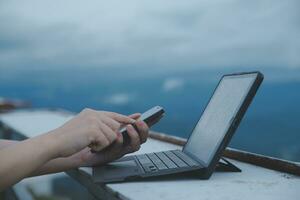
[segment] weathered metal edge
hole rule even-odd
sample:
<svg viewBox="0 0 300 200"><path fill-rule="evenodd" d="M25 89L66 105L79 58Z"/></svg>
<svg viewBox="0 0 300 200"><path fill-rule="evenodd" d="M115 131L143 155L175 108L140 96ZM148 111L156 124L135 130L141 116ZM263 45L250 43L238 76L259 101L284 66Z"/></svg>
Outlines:
<svg viewBox="0 0 300 200"><path fill-rule="evenodd" d="M119 200L121 199L117 192L114 191L107 187L106 185L102 184L95 184L92 179L90 175L89 176L86 172L79 170L81 169L74 169L70 170L64 172L82 185L97 199L101 199L106 200L106 199L115 200Z"/></svg>
<svg viewBox="0 0 300 200"><path fill-rule="evenodd" d="M300 163L290 161L276 158L262 155L254 153L243 151L227 147L224 152L223 154L225 157L244 162L270 169L300 176ZM182 146L184 146L187 140L186 139L157 132L151 131L149 135L150 138L170 143Z"/></svg>

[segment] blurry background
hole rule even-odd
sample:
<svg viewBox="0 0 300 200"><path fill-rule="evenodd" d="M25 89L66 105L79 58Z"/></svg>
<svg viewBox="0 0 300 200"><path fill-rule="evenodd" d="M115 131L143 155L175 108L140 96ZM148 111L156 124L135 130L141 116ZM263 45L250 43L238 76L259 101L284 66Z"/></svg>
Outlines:
<svg viewBox="0 0 300 200"><path fill-rule="evenodd" d="M167 113L165 117L154 129L158 131L186 138L197 121L221 75L225 73L259 70L264 73L265 79L230 145L235 148L300 162L300 54L300 2L296 0L254 0L250 1L234 0L197 0L181 1L173 0L157 1L141 0L123 1L96 1L29 0L25 1L4 0L0 2L0 96L7 98L14 98L30 101L35 108L62 108L77 112L86 107L104 110L110 110L127 114L144 111L157 104L165 107ZM36 199L45 199L44 195L48 193L68 199L92 199L83 188L66 176L58 175L61 179L53 175L46 177L33 178L31 184L20 182L30 189L31 193L35 192L39 194ZM56 184L49 185L50 180Z"/></svg>
<svg viewBox="0 0 300 200"><path fill-rule="evenodd" d="M110 110L127 114L141 112L155 105L164 106L167 113L164 119L153 129L177 136L187 137L198 119L221 75L225 73L259 70L265 74L265 80L230 145L232 147L300 162L300 105L300 2L296 0L265 0L243 1L233 0L163 1L62 1L48 0L44 1L32 0L23 1L9 0L1 0L0 5L0 96L8 98L16 98L32 102L34 107L64 108L76 112L86 107L104 110Z"/></svg>

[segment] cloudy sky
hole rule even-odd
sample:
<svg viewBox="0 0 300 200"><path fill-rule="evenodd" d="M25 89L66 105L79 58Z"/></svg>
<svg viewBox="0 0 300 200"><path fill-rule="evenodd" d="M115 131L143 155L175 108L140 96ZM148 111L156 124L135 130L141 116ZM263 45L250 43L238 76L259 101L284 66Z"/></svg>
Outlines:
<svg viewBox="0 0 300 200"><path fill-rule="evenodd" d="M121 1L96 1L30 0L25 1L9 0L1 0L0 5L0 68L44 68L119 67L127 67L134 66L145 67L149 66L162 68L211 68L215 69L227 67L260 66L258 67L300 69L300 0L254 0L250 1L236 0L195 0L183 1L175 0L157 1L141 0Z"/></svg>

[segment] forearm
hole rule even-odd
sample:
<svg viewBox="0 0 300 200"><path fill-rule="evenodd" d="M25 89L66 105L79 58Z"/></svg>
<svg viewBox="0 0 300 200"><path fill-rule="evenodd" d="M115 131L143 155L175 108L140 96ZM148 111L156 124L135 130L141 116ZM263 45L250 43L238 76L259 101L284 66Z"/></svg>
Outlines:
<svg viewBox="0 0 300 200"><path fill-rule="evenodd" d="M65 171L73 168L80 167L82 161L80 157L80 156L75 154L75 155L69 157L63 158L59 158L53 159L47 162L39 168L33 171L29 176L35 176L47 174L51 173L55 173ZM0 140L0 151L5 148L10 147L13 145L19 144L22 141L6 140Z"/></svg>
<svg viewBox="0 0 300 200"><path fill-rule="evenodd" d="M19 143L21 141L7 140L1 139L0 142L0 150L7 147L11 146L11 145Z"/></svg>
<svg viewBox="0 0 300 200"><path fill-rule="evenodd" d="M80 159L74 156L69 156L71 157L61 158L57 158L49 161L39 168L29 175L30 176L37 176L47 174L62 172L67 170L76 168L80 167L81 164Z"/></svg>
<svg viewBox="0 0 300 200"><path fill-rule="evenodd" d="M48 161L58 156L57 144L51 134L46 134L37 137L18 142L13 142L11 143L7 141L2 142L0 153L1 162L0 169L0 190L1 190L17 182L31 174L37 169L44 165Z"/></svg>

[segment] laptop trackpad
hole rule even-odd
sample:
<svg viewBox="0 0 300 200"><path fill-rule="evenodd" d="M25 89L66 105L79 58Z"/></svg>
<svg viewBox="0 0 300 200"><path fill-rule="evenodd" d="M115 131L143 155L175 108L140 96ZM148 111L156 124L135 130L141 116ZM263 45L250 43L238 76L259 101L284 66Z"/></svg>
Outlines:
<svg viewBox="0 0 300 200"><path fill-rule="evenodd" d="M142 173L141 169L134 158L129 159L125 157L125 159L121 159L110 163L103 166L93 168L93 177L94 181L99 182L108 181L125 180L123 179L127 177L130 176L138 175Z"/></svg>

